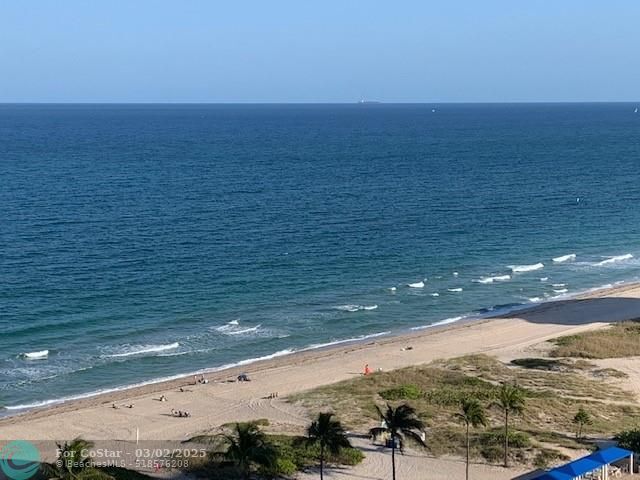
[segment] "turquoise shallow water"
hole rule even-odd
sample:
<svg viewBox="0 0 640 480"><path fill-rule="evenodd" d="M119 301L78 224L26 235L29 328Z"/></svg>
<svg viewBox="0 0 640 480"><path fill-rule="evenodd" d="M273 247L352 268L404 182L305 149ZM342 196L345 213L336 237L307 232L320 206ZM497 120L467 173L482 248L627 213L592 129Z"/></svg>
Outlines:
<svg viewBox="0 0 640 480"><path fill-rule="evenodd" d="M640 117L631 104L537 105L100 105L0 105L0 401L13 413L23 407L334 342L420 327L468 315L486 314L493 307L527 304L639 277ZM46 358L26 358L25 354L46 351Z"/></svg>

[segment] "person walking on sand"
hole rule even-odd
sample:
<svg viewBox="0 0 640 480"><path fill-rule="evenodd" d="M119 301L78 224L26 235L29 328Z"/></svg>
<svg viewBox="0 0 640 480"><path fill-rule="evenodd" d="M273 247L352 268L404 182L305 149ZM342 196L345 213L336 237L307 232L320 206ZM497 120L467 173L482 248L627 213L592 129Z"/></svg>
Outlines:
<svg viewBox="0 0 640 480"><path fill-rule="evenodd" d="M364 368L364 374L365 376L371 374L371 370L369 366L369 364L366 364Z"/></svg>

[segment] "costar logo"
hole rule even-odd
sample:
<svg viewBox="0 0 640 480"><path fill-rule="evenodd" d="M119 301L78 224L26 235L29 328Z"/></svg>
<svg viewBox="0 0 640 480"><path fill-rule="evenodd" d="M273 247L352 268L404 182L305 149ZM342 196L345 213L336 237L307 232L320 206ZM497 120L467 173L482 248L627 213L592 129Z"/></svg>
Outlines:
<svg viewBox="0 0 640 480"><path fill-rule="evenodd" d="M32 477L38 472L40 465L40 454L38 450L32 443L25 441L13 441L4 446L0 451L0 469L10 480L26 480Z"/></svg>

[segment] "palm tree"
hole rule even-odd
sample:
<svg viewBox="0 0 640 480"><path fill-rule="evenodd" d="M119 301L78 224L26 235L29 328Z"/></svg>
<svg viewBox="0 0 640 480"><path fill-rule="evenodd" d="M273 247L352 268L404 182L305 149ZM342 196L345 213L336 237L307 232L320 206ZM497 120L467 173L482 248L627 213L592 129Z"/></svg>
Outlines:
<svg viewBox="0 0 640 480"><path fill-rule="evenodd" d="M499 391L497 401L493 404L501 409L504 415L504 466L508 468L509 432L509 414L519 414L524 411L525 399L524 391L516 385L512 385L507 383L503 383Z"/></svg>
<svg viewBox="0 0 640 480"><path fill-rule="evenodd" d="M466 479L469 480L470 438L470 427L476 428L487 425L487 416L484 408L478 399L474 398L469 398L461 400L460 412L455 415L466 427Z"/></svg>
<svg viewBox="0 0 640 480"><path fill-rule="evenodd" d="M90 458L87 455L88 451L93 448L93 443L76 437L73 441L62 444L56 443L58 452L58 458L56 462L45 467L45 473L48 478L53 478L61 480L113 480L113 477L91 466Z"/></svg>
<svg viewBox="0 0 640 480"><path fill-rule="evenodd" d="M591 415L585 410L581 406L573 419L573 423L577 425L578 429L576 433L576 438L582 438L583 426L592 424Z"/></svg>
<svg viewBox="0 0 640 480"><path fill-rule="evenodd" d="M319 413L318 418L307 428L308 444L320 444L320 479L323 480L323 475L325 455L325 449L329 450L332 454L338 454L342 448L349 448L351 445L346 435L342 424L337 420L332 419L334 413Z"/></svg>
<svg viewBox="0 0 640 480"><path fill-rule="evenodd" d="M374 438L385 433L389 434L391 443L392 453L392 480L396 480L395 453L397 443L401 452L404 453L404 437L412 438L421 445L426 446L422 436L417 432L422 432L425 427L424 423L417 417L415 409L406 404L401 405L394 409L391 405L387 404L387 409L384 413L377 405L376 408L382 422L382 426L370 429L370 435Z"/></svg>
<svg viewBox="0 0 640 480"><path fill-rule="evenodd" d="M258 428L257 424L253 422L247 423L236 423L231 435L223 435L228 447L224 455L226 459L234 463L241 471L245 479L249 479L253 465L270 466L274 464L276 459L277 454L275 449L268 441L265 434Z"/></svg>

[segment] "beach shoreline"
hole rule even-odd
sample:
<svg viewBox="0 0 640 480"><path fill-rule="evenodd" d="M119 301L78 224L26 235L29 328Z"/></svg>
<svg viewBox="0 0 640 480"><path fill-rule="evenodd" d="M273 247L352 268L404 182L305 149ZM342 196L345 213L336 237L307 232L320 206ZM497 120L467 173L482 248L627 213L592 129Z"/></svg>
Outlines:
<svg viewBox="0 0 640 480"><path fill-rule="evenodd" d="M194 385L194 374L167 381L148 384L21 412L0 419L0 439L26 438L31 439L70 438L89 433L90 438L130 438L130 424L122 415L125 410L136 416L138 426L152 438L182 438L186 435L216 427L224 420L234 421L260 414L261 410L248 408L252 402L260 402L268 393L277 392L282 397L360 375L364 364L369 362L373 369L389 370L426 363L435 359L478 353L502 354L562 335L604 326L610 322L640 317L640 283L630 283L561 300L545 302L511 313L483 319L467 319L457 322L409 332L405 334L381 337L298 352L227 369L205 373L208 385ZM159 394L174 398L181 396L189 401L181 402L197 413L198 422L183 421L177 429L153 415L165 406L154 400ZM219 404L237 405L222 415L207 415L206 421L202 421L202 412ZM234 381L238 374L246 372L253 381L244 386ZM145 410L142 418L137 414L138 402L152 406ZM83 417L85 421L76 427L67 421L71 418ZM136 405L136 409L111 408L123 403ZM264 411L268 418L271 402L267 402ZM191 391L187 394L178 393L180 388ZM615 299L620 303L617 307L610 302ZM51 423L60 428L50 428Z"/></svg>
<svg viewBox="0 0 640 480"><path fill-rule="evenodd" d="M289 349L272 353L259 358L242 360L232 364L206 368L159 378L145 380L133 384L109 387L103 389L56 399L41 400L22 408L10 405L0 409L0 427L3 419L56 409L72 404L96 403L91 401L104 397L113 401L133 395L140 391L149 392L162 391L165 385L190 385L186 382L195 376L205 375L217 378L226 374L236 376L254 366L268 365L276 360L287 359L295 360L295 356L303 356L316 352L320 353L336 349L346 348L375 341L392 340L413 337L472 324L480 324L498 318L511 317L518 313L535 312L554 302L603 295L613 295L620 291L640 285L640 280L631 282L618 282L617 284L592 288L568 295L563 295L540 302L509 307L499 312L489 312L482 314L467 314L419 326L406 328L400 331L376 333L350 339L340 340L323 345L313 345L297 349Z"/></svg>

